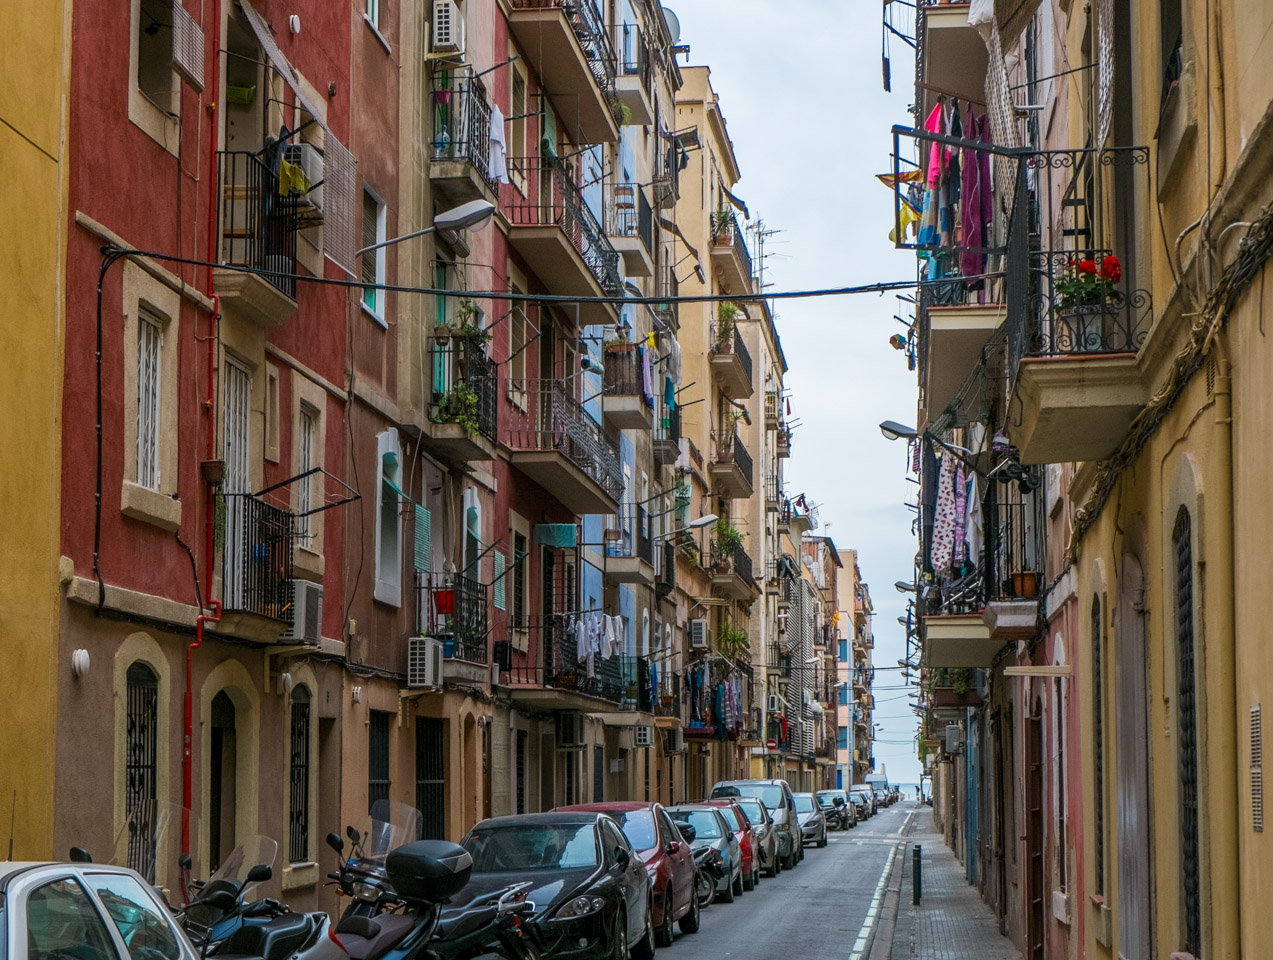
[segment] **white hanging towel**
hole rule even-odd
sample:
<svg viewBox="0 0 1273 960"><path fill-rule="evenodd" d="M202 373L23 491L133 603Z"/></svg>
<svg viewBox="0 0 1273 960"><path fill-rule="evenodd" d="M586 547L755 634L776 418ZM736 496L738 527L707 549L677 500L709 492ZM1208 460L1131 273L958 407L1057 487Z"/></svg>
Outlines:
<svg viewBox="0 0 1273 960"><path fill-rule="evenodd" d="M505 157L506 149L506 142L504 128L504 118L498 106L492 105L491 112L490 141L488 163L488 178L498 183L509 183Z"/></svg>
<svg viewBox="0 0 1273 960"><path fill-rule="evenodd" d="M602 616L602 620L604 633L604 639L602 645L602 653L603 659L609 659L613 652L615 644L615 633L613 617L608 616Z"/></svg>

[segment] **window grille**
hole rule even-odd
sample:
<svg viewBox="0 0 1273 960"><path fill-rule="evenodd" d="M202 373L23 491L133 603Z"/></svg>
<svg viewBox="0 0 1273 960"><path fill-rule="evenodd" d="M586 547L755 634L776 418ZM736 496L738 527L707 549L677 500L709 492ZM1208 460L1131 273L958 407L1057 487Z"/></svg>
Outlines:
<svg viewBox="0 0 1273 960"><path fill-rule="evenodd" d="M143 314L138 320L137 343L138 368L137 373L138 390L137 401L137 484L156 491L160 483L159 458L160 363L162 344L161 328L159 322Z"/></svg>
<svg viewBox="0 0 1273 960"><path fill-rule="evenodd" d="M135 662L128 669L126 676L125 808L128 816L134 820L137 829L130 831L127 854L127 866L139 872L151 883L155 882L154 852L149 840L156 810L157 790L158 680L154 672L145 663Z"/></svg>
<svg viewBox="0 0 1273 960"><path fill-rule="evenodd" d="M442 719L419 717L416 721L416 805L421 813L422 839L445 839L446 775L444 734L446 725Z"/></svg>
<svg viewBox="0 0 1273 960"><path fill-rule="evenodd" d="M1179 749L1181 822L1181 875L1184 922L1184 950L1197 957L1201 952L1201 904L1199 855L1199 805L1196 716L1195 663L1191 521L1188 510L1181 508L1173 533L1173 544L1175 549L1178 686L1177 705Z"/></svg>
<svg viewBox="0 0 1273 960"><path fill-rule="evenodd" d="M494 605L497 610L506 610L506 561L502 552L495 550L494 555Z"/></svg>
<svg viewBox="0 0 1273 960"><path fill-rule="evenodd" d="M310 793L309 788L310 760L311 698L308 689L302 685L293 688L290 723L290 783L288 835L289 839L289 862L294 863L305 863L310 861L309 838Z"/></svg>
<svg viewBox="0 0 1273 960"><path fill-rule="evenodd" d="M516 755L515 759L516 767L516 814L524 814L526 810L526 781L528 732L519 729L516 733Z"/></svg>
<svg viewBox="0 0 1273 960"><path fill-rule="evenodd" d="M388 801L391 783L390 777L389 744L390 714L386 712L370 710L368 764L368 792L369 810L374 809L377 802L381 800Z"/></svg>
<svg viewBox="0 0 1273 960"><path fill-rule="evenodd" d="M512 625L518 627L523 627L527 624L526 598L528 579L527 562L528 558L527 549L527 537L522 533L514 533L513 540L513 556L514 572L513 576Z"/></svg>
<svg viewBox="0 0 1273 960"><path fill-rule="evenodd" d="M1105 788L1103 671L1102 656L1103 638L1100 599L1094 596L1092 607L1092 678L1093 700L1093 762L1095 829L1094 843L1095 893L1103 896L1105 888Z"/></svg>
<svg viewBox="0 0 1273 960"><path fill-rule="evenodd" d="M1257 704L1250 708L1250 771L1252 814L1252 827L1255 832L1263 832L1263 791L1262 768L1262 706Z"/></svg>
<svg viewBox="0 0 1273 960"><path fill-rule="evenodd" d="M302 406L299 419L298 460L297 474L302 478L297 491L297 526L296 533L300 544L308 546L313 537L310 512L313 508L313 490L314 476L306 474L315 466L313 454L316 430L316 416L314 411L306 406Z"/></svg>
<svg viewBox="0 0 1273 960"><path fill-rule="evenodd" d="M594 745L593 772L593 802L602 802L604 798L604 785L605 769L604 746Z"/></svg>

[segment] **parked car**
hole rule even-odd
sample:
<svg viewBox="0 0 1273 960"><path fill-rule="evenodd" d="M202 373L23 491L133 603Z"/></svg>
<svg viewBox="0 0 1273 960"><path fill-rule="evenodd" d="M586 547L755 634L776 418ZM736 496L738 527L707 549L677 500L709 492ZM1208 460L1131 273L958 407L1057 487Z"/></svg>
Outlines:
<svg viewBox="0 0 1273 960"><path fill-rule="evenodd" d="M855 808L857 816L859 821L868 819L871 815L871 802L867 794L859 790L853 790L848 792L848 796L850 801Z"/></svg>
<svg viewBox="0 0 1273 960"><path fill-rule="evenodd" d="M857 821L856 807L848 799L847 793L843 790L830 789L817 791L816 796L823 809L828 821L828 825L835 823L843 830L855 828Z"/></svg>
<svg viewBox="0 0 1273 960"><path fill-rule="evenodd" d="M872 816L876 814L880 807L873 788L868 784L854 784L851 789L854 791L859 791L866 797L869 802L869 811L868 816Z"/></svg>
<svg viewBox="0 0 1273 960"><path fill-rule="evenodd" d="M723 865L722 874L717 884L717 898L728 903L743 892L741 858L739 844L723 815L717 808L705 805L681 805L667 809L669 814L676 821L684 821L694 828L695 838L692 842L692 849L698 850L704 847L713 847L719 854Z"/></svg>
<svg viewBox="0 0 1273 960"><path fill-rule="evenodd" d="M740 806L751 824L755 833L759 864L769 877L775 877L781 870L781 863L777 851L778 840L772 817L761 800L750 798L737 798L734 802Z"/></svg>
<svg viewBox="0 0 1273 960"><path fill-rule="evenodd" d="M820 848L827 846L827 823L821 807L812 793L795 793L794 797L796 813L803 844L814 843Z"/></svg>
<svg viewBox="0 0 1273 960"><path fill-rule="evenodd" d="M736 800L722 799L706 801L706 805L718 807L739 842L743 890L753 890L759 881L760 873L759 858L757 854L758 840L749 818Z"/></svg>
<svg viewBox="0 0 1273 960"><path fill-rule="evenodd" d="M881 788L875 788L874 793L878 807L886 807L891 806L892 802L890 794L885 790Z"/></svg>
<svg viewBox="0 0 1273 960"><path fill-rule="evenodd" d="M700 913L694 892L695 866L690 847L661 804L636 801L587 804L556 808L553 812L579 811L605 813L618 823L632 847L643 862L652 884L652 905L656 942L659 947L671 946L674 938L673 924L678 921L682 934L696 933L699 927Z"/></svg>
<svg viewBox="0 0 1273 960"><path fill-rule="evenodd" d="M628 957L649 960L655 949L650 877L618 824L607 815L592 812L569 811L509 816L484 820L475 825L461 842L475 861L469 883L452 901L452 906L463 906L517 878L534 882L526 897L537 905L528 922L545 958Z"/></svg>
<svg viewBox="0 0 1273 960"><path fill-rule="evenodd" d="M803 857L803 848L798 838L798 829L790 785L783 779L749 779L745 780L723 781L714 784L710 795L711 799L748 797L761 800L768 809L774 822L778 838L778 854L786 869L792 869Z"/></svg>

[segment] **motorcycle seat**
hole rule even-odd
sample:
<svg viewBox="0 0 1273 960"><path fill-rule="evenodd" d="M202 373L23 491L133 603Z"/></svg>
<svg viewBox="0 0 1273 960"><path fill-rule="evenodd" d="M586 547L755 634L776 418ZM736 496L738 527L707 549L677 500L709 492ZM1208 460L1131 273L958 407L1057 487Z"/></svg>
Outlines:
<svg viewBox="0 0 1273 960"><path fill-rule="evenodd" d="M314 920L306 913L286 913L262 923L248 922L237 930L227 939L218 952L218 957L239 955L272 960L284 960L298 949L314 931Z"/></svg>
<svg viewBox="0 0 1273 960"><path fill-rule="evenodd" d="M459 911L449 916L444 915L439 924L437 936L441 940L459 940L469 935L490 923L496 915L497 910L496 906L483 906L479 908Z"/></svg>
<svg viewBox="0 0 1273 960"><path fill-rule="evenodd" d="M393 914L383 914L373 918L353 916L342 919L336 926L335 931L351 960L376 960L386 954L410 933L416 922L415 917Z"/></svg>

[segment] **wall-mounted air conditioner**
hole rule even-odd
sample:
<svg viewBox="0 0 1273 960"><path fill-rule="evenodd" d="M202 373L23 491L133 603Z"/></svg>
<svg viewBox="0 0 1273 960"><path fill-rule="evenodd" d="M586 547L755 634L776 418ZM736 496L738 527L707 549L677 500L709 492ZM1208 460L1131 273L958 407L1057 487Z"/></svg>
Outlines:
<svg viewBox="0 0 1273 960"><path fill-rule="evenodd" d="M555 714L556 734L556 747L560 750L571 750L580 748L584 746L584 722L583 713L576 711L563 711Z"/></svg>
<svg viewBox="0 0 1273 960"><path fill-rule="evenodd" d="M958 724L947 724L945 730L945 751L949 754L955 754L961 752L964 741L964 733L962 727Z"/></svg>
<svg viewBox="0 0 1273 960"><path fill-rule="evenodd" d="M705 650L709 648L711 639L711 633L707 619L693 619L689 621L690 635L690 649L695 650Z"/></svg>
<svg viewBox="0 0 1273 960"><path fill-rule="evenodd" d="M633 728L633 738L634 746L638 748L644 748L653 746L654 728L649 726L637 726Z"/></svg>
<svg viewBox="0 0 1273 960"><path fill-rule="evenodd" d="M302 142L285 145L284 158L287 162L300 167L310 185L309 191L299 198L297 212L302 220L322 219L325 171L325 162L323 154L312 144Z"/></svg>
<svg viewBox="0 0 1273 960"><path fill-rule="evenodd" d="M407 686L412 689L425 689L439 687L442 681L443 659L443 645L440 640L430 637L410 637L408 643Z"/></svg>
<svg viewBox="0 0 1273 960"><path fill-rule="evenodd" d="M293 623L282 636L280 642L286 644L301 643L318 644L321 639L323 596L323 586L310 580L292 580L293 592Z"/></svg>
<svg viewBox="0 0 1273 960"><path fill-rule="evenodd" d="M462 14L454 0L433 0L432 36L430 49L432 53L463 54L465 50L465 26Z"/></svg>
<svg viewBox="0 0 1273 960"><path fill-rule="evenodd" d="M668 753L678 754L685 752L685 746L683 729L679 726L667 732L667 744L666 748Z"/></svg>

